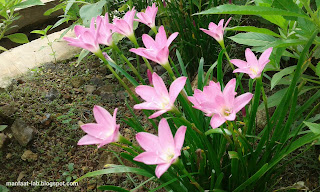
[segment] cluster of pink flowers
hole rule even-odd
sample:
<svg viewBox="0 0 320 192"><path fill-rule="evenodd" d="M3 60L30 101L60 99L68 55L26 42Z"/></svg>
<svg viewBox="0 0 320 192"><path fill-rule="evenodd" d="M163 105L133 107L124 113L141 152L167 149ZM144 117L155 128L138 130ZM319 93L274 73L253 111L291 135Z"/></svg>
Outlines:
<svg viewBox="0 0 320 192"><path fill-rule="evenodd" d="M80 47L88 50L94 53L100 51L99 44L103 44L109 46L113 46L112 35L115 32L129 37L134 35L133 22L135 20L145 24L151 28L155 28L155 19L158 9L153 3L152 7L148 7L144 13L137 13L138 20L134 18L136 12L134 8L126 13L123 19L114 19L113 24L109 23L108 13L103 17L99 16L92 19L90 28L86 28L81 26L76 26L74 30L77 38L64 38L70 45ZM211 118L210 124L212 128L217 128L227 121L234 121L237 113L251 101L253 94L249 93L245 93L236 97L237 93L235 89L237 80L233 79L228 82L222 92L220 83L210 81L208 86L203 87L203 91L196 89L193 96L188 97L189 101L193 104L193 107L202 111ZM158 136L153 135L142 131L135 136L140 145L145 151L134 158L134 160L150 165L157 165L155 173L158 178L174 163L178 160L183 145L187 127L182 125L177 131L174 138L169 126L167 120L163 118L160 121L158 129ZM168 90L163 80L158 74L148 71L147 73L150 85L141 85L136 87L135 91L145 102L135 105L134 109L156 110L149 118L155 118L169 111L178 110L175 104L175 100L183 89L186 83L187 77L180 77L173 81ZM80 126L87 134L79 140L78 145L89 145L96 144L100 147L113 142L118 142L122 137L119 131L119 124L116 124L116 117L117 109L114 110L113 116L106 110L99 106L94 106L93 112L96 123L90 123ZM178 33L173 33L168 39L163 26L159 26L159 30L154 39L145 33L142 37L143 42L146 48L136 48L130 49L130 51L165 66L168 62L169 46L173 40L177 37ZM252 78L259 78L268 61L273 48L269 48L260 56L259 61L249 48L245 51L246 61L236 59L229 61L239 68L233 71L235 74L239 72L246 73ZM224 20L221 20L218 25L211 22L209 25L209 30L200 29L214 38L222 45L223 39L224 31L231 18L230 18L223 27Z"/></svg>

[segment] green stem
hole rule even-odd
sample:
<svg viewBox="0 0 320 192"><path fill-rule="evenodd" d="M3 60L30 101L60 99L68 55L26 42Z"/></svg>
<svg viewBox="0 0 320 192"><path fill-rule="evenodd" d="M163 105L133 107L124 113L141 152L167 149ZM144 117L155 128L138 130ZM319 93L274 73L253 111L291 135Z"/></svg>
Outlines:
<svg viewBox="0 0 320 192"><path fill-rule="evenodd" d="M169 62L163 65L162 66L167 70L169 75L172 79L173 80L177 79L176 78L169 63Z"/></svg>
<svg viewBox="0 0 320 192"><path fill-rule="evenodd" d="M248 127L247 134L251 135L253 129L256 116L256 114L260 99L261 91L262 82L261 77L258 77L256 83L255 92L253 100L253 103L251 109L249 123Z"/></svg>
<svg viewBox="0 0 320 192"><path fill-rule="evenodd" d="M120 50L116 44L114 44L111 46L118 54L119 52L120 57L127 63L130 68L140 81L141 82L144 84L145 84L145 82L134 66L132 64L124 55L121 50Z"/></svg>
<svg viewBox="0 0 320 192"><path fill-rule="evenodd" d="M133 143L129 141L124 137L121 135L119 137L119 142L125 144L129 145L130 146L138 152L142 152L144 151L140 148L134 145L133 144Z"/></svg>
<svg viewBox="0 0 320 192"><path fill-rule="evenodd" d="M175 165L181 170L183 174L187 175L187 176L190 180L192 184L196 186L199 191L203 192L204 190L200 185L190 174L186 169L184 165L181 161L180 159L177 159L175 163L173 164Z"/></svg>
<svg viewBox="0 0 320 192"><path fill-rule="evenodd" d="M97 51L99 52L93 53L97 56L104 62L107 67L111 72L117 79L121 85L125 88L128 93L135 101L135 102L139 103L139 100L138 99L131 90L123 81L113 69L108 63L108 62L103 55L101 51L102 50Z"/></svg>
<svg viewBox="0 0 320 192"><path fill-rule="evenodd" d="M134 34L132 36L128 37L131 42L134 43L135 47L138 48L139 47L138 43ZM153 70L148 60L144 57L142 57L147 67L150 71L152 74L153 72ZM138 65L140 65L139 62Z"/></svg>

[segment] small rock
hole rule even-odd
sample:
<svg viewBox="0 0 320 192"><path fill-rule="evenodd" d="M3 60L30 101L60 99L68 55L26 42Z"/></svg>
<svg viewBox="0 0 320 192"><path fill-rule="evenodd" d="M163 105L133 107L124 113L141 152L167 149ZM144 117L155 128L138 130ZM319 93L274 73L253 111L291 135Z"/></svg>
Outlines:
<svg viewBox="0 0 320 192"><path fill-rule="evenodd" d="M49 113L45 114L46 115L42 117L41 120L41 124L46 125L44 126L48 126L51 122L51 114L47 114Z"/></svg>
<svg viewBox="0 0 320 192"><path fill-rule="evenodd" d="M27 150L26 150L21 157L22 160L30 162L32 161L36 161L38 157L38 156L37 154L32 152L33 151Z"/></svg>
<svg viewBox="0 0 320 192"><path fill-rule="evenodd" d="M11 159L12 155L13 154L9 153L6 155L6 159Z"/></svg>
<svg viewBox="0 0 320 192"><path fill-rule="evenodd" d="M19 175L17 179L17 181L21 181L23 178L23 177L27 176L26 172L25 171L21 171L19 174Z"/></svg>
<svg viewBox="0 0 320 192"><path fill-rule="evenodd" d="M1 106L0 109L0 118L9 118L13 116L18 110L16 107L10 104L6 104L8 105Z"/></svg>
<svg viewBox="0 0 320 192"><path fill-rule="evenodd" d="M105 76L107 79L113 79L114 77L114 75L113 74L110 74Z"/></svg>
<svg viewBox="0 0 320 192"><path fill-rule="evenodd" d="M51 101L52 101L57 98L59 97L59 93L57 89L53 88L51 88L46 95L45 98Z"/></svg>
<svg viewBox="0 0 320 192"><path fill-rule="evenodd" d="M12 133L14 137L19 143L20 145L25 146L32 140L34 133L34 129L27 124L22 120L20 119L16 119L12 125L11 127Z"/></svg>
<svg viewBox="0 0 320 192"><path fill-rule="evenodd" d="M71 83L74 88L78 88L85 83L84 82L84 81L82 77L76 77L71 79Z"/></svg>
<svg viewBox="0 0 320 192"><path fill-rule="evenodd" d="M0 133L0 150L2 148L7 137L4 133Z"/></svg>
<svg viewBox="0 0 320 192"><path fill-rule="evenodd" d="M108 70L105 66L102 66L97 69L100 73L105 74L109 71Z"/></svg>
<svg viewBox="0 0 320 192"><path fill-rule="evenodd" d="M92 85L85 85L84 87L84 91L90 94L92 94L96 89L96 87Z"/></svg>
<svg viewBox="0 0 320 192"><path fill-rule="evenodd" d="M100 95L101 96L107 93L112 93L115 87L116 86L112 85L108 84L110 85L105 85L100 87L92 93L98 95Z"/></svg>
<svg viewBox="0 0 320 192"><path fill-rule="evenodd" d="M100 86L104 85L105 83L102 79L97 77L94 77L90 79L90 84L94 85L99 87Z"/></svg>

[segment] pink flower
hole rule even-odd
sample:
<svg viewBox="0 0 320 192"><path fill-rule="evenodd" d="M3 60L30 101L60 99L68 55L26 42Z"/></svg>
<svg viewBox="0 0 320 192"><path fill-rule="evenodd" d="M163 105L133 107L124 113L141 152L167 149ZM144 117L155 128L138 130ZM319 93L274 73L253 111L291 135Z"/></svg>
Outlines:
<svg viewBox="0 0 320 192"><path fill-rule="evenodd" d="M133 25L134 18L135 14L136 11L134 7L133 8L132 10L127 12L124 17L123 19L119 19L115 18L113 22L113 31L123 35L127 37L129 37L133 35L134 34Z"/></svg>
<svg viewBox="0 0 320 192"><path fill-rule="evenodd" d="M136 135L136 139L139 144L145 151L134 158L135 162L136 161L142 162L148 165L153 165L157 164L155 172L156 175L159 179L163 173L167 171L171 164L175 163L178 158L181 154L181 150L184 142L187 126L181 126L177 131L174 137L173 136L169 126L167 120L163 118L159 123L158 131L159 137L152 134L144 132L141 132Z"/></svg>
<svg viewBox="0 0 320 192"><path fill-rule="evenodd" d="M96 25L99 26L100 24L100 28L98 31L98 42L101 44L108 45L106 46L111 46L113 42L112 39L112 33L113 35L111 28L112 28L112 24L109 23L108 12L107 14L106 12L105 17L97 16Z"/></svg>
<svg viewBox="0 0 320 192"><path fill-rule="evenodd" d="M145 34L143 34L142 39L144 44L146 48L134 48L130 49L130 51L153 61L161 65L168 65L169 48L168 48L172 42L177 36L178 32L173 33L167 40L167 38L166 33L163 26L160 26L159 31L154 40L149 35Z"/></svg>
<svg viewBox="0 0 320 192"><path fill-rule="evenodd" d="M229 22L230 22L231 18L229 18L226 23L225 26L223 26L224 20L225 19L221 19L219 23L217 24L219 25L214 24L216 23L210 22L209 26L209 30L201 28L199 29L201 30L207 34L211 36L217 40L219 42L223 41L223 39L224 31Z"/></svg>
<svg viewBox="0 0 320 192"><path fill-rule="evenodd" d="M117 107L114 111L113 116L113 118L108 111L103 108L99 106L94 106L93 111L94 117L97 123L91 123L85 124L81 126L81 129L87 133L87 134L78 141L78 145L86 145L99 144L98 148L99 148L107 144L118 141L120 136L119 129L120 125L116 123L116 119Z"/></svg>
<svg viewBox="0 0 320 192"><path fill-rule="evenodd" d="M100 25L97 26L97 29L95 29L95 18L92 18L90 26L90 28L86 28L82 26L78 25L75 26L74 30L77 37L76 38L66 37L62 38L70 43L67 43L72 46L79 47L90 51L91 52L95 53L100 51L98 37L97 31L99 31L100 27Z"/></svg>
<svg viewBox="0 0 320 192"><path fill-rule="evenodd" d="M246 105L247 105L252 98L253 95L250 93L246 93L239 96L235 97L237 93L235 91L236 80L234 78L228 82L222 93L220 83L214 83L212 80L209 84L209 86L205 86L202 91L196 89L193 96L189 96L188 99L193 103L193 107L202 111L208 116L212 118L210 122L212 128L216 128L223 124L226 120L231 121L235 120L236 114L238 112Z"/></svg>
<svg viewBox="0 0 320 192"><path fill-rule="evenodd" d="M154 2L152 5L152 7L148 6L145 11L145 12L146 13L142 12L137 13L137 17L140 19L136 19L134 20L142 23L143 23L151 28L155 27L155 20L158 9L158 6L157 8Z"/></svg>
<svg viewBox="0 0 320 192"><path fill-rule="evenodd" d="M150 70L148 68L147 70L147 75L149 82L150 85L152 85L152 74Z"/></svg>
<svg viewBox="0 0 320 192"><path fill-rule="evenodd" d="M247 62L243 61L244 60L234 59L230 60L231 64L232 63L239 68L237 69L236 69L232 72L235 73L239 72L241 73L245 73L249 75L251 77L250 78L254 79L261 76L261 74L266 64L270 62L269 58L272 52L273 48L271 47L264 51L258 61L257 59L253 52L248 48L246 49L245 54Z"/></svg>
<svg viewBox="0 0 320 192"><path fill-rule="evenodd" d="M145 85L141 85L137 86L135 90L138 95L147 102L134 105L134 109L160 110L153 114L148 118L154 118L159 116L162 114L175 108L174 103L181 90L182 90L186 82L187 77L180 77L173 81L169 89L169 93L162 79L155 73L153 73L152 78L152 83L154 87Z"/></svg>

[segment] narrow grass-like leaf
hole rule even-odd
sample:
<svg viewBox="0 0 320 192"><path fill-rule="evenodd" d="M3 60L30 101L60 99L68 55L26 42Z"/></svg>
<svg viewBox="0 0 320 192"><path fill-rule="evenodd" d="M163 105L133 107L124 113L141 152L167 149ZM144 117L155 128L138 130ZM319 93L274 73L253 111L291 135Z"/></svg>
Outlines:
<svg viewBox="0 0 320 192"><path fill-rule="evenodd" d="M178 59L180 66L183 76L188 77L188 75L186 71L186 68L183 61L182 60L180 52L177 49L176 51L176 55ZM191 84L189 78L187 78L186 85L186 90L188 94L188 95L192 95L192 89Z"/></svg>
<svg viewBox="0 0 320 192"><path fill-rule="evenodd" d="M266 173L268 169L268 164L266 164L260 168L259 171L258 171L252 176L233 191L234 192L242 191L243 190L252 183L256 181Z"/></svg>
<svg viewBox="0 0 320 192"><path fill-rule="evenodd" d="M310 19L307 15L289 11L284 10L276 8L259 6L251 6L247 5L245 6L230 4L225 4L217 7L214 7L202 12L194 14L194 15L207 14L231 14L250 15L258 15L262 16L267 15L276 15L287 16L300 17L308 19Z"/></svg>
<svg viewBox="0 0 320 192"><path fill-rule="evenodd" d="M205 135L216 134L224 134L222 130L219 128L215 128L217 129L211 129L205 132ZM227 129L224 129L224 131L228 136L229 134L229 136L233 134Z"/></svg>
<svg viewBox="0 0 320 192"><path fill-rule="evenodd" d="M217 77L218 83L219 81L222 88L224 86L223 81L223 75L222 66L222 62L223 56L225 49L222 49L219 54L218 58L217 67Z"/></svg>
<svg viewBox="0 0 320 192"><path fill-rule="evenodd" d="M203 70L204 72L203 67L204 63L204 59L203 56L200 60L198 70L198 89L202 90L203 88L203 77L204 75Z"/></svg>
<svg viewBox="0 0 320 192"><path fill-rule="evenodd" d="M260 33L273 36L276 37L280 37L282 36L268 29L264 28L259 28L251 26L235 26L237 27L227 28L225 29L228 31L238 31L251 32Z"/></svg>
<svg viewBox="0 0 320 192"><path fill-rule="evenodd" d="M204 86L206 86L208 81L212 79L210 77L212 73L215 66L217 66L217 62L216 62L212 65L211 66L208 70L206 74L206 76L204 82Z"/></svg>
<svg viewBox="0 0 320 192"><path fill-rule="evenodd" d="M120 187L116 186L109 185L105 185L103 186L99 186L98 189L100 190L104 190L102 191L107 190L111 191L124 192L129 192L129 191Z"/></svg>
<svg viewBox="0 0 320 192"><path fill-rule="evenodd" d="M90 52L89 50L83 49L80 53L78 58L77 61L77 65L76 65L77 67L80 63Z"/></svg>
<svg viewBox="0 0 320 192"><path fill-rule="evenodd" d="M124 70L122 68L115 64L109 61L108 60L109 65L116 69L130 81L135 87L139 85L139 83L130 75Z"/></svg>
<svg viewBox="0 0 320 192"><path fill-rule="evenodd" d="M90 172L79 178L74 181L77 182L83 180L84 178L97 176L100 175L115 173L136 173L136 174L148 177L152 177L153 175L146 171L147 170L137 168L129 167L120 165L113 168L104 169L96 171Z"/></svg>

